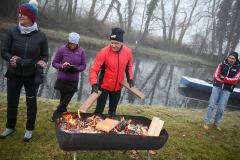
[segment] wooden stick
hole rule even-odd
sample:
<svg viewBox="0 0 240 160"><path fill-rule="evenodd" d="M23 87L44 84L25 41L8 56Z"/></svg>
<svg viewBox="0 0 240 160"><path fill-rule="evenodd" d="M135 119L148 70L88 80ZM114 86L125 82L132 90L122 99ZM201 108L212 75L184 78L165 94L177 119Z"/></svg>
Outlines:
<svg viewBox="0 0 240 160"><path fill-rule="evenodd" d="M97 99L101 94L100 90L98 93L94 92L85 100L80 108L80 112L86 113L87 111L91 106Z"/></svg>
<svg viewBox="0 0 240 160"><path fill-rule="evenodd" d="M145 96L142 92L135 87L134 86L130 88L129 84L125 81L122 81L121 84L123 86L129 90L135 95L138 97L143 100Z"/></svg>

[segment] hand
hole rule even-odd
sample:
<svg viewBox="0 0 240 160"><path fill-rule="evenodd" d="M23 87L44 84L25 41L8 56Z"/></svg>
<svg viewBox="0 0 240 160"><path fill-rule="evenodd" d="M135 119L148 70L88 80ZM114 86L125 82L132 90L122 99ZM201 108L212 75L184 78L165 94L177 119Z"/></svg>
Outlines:
<svg viewBox="0 0 240 160"><path fill-rule="evenodd" d="M216 77L217 81L220 81L218 82L223 83L223 81L224 80L220 79L220 77Z"/></svg>
<svg viewBox="0 0 240 160"><path fill-rule="evenodd" d="M16 67L17 65L16 61L18 60L16 59L21 59L21 58L17 56L13 56L10 60L10 64L12 67Z"/></svg>
<svg viewBox="0 0 240 160"><path fill-rule="evenodd" d="M43 68L46 68L47 66L46 62L42 60L40 60L36 63L39 65Z"/></svg>
<svg viewBox="0 0 240 160"><path fill-rule="evenodd" d="M62 68L65 69L71 68L70 67L70 63L66 62L62 64Z"/></svg>
<svg viewBox="0 0 240 160"><path fill-rule="evenodd" d="M92 89L91 93L96 92L94 93L98 93L98 86L99 85L95 84L93 86L92 84Z"/></svg>
<svg viewBox="0 0 240 160"><path fill-rule="evenodd" d="M225 77L224 76L220 74L219 77L222 81Z"/></svg>
<svg viewBox="0 0 240 160"><path fill-rule="evenodd" d="M129 79L130 80L127 80L130 88L134 86L134 84L133 80Z"/></svg>

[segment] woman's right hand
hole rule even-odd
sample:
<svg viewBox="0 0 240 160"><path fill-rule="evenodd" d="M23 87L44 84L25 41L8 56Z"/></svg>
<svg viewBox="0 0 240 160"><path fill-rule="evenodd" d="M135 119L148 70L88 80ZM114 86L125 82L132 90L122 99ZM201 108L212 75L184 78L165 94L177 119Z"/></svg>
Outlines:
<svg viewBox="0 0 240 160"><path fill-rule="evenodd" d="M70 63L66 62L62 64L62 69L66 69L70 68Z"/></svg>
<svg viewBox="0 0 240 160"><path fill-rule="evenodd" d="M13 56L10 60L10 64L12 67L16 67L17 65L16 60L21 58L17 56Z"/></svg>

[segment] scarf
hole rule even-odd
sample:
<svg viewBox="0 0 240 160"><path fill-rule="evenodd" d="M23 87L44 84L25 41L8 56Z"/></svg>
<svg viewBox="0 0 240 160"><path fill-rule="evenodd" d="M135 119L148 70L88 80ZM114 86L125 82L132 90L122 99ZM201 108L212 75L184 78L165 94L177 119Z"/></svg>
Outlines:
<svg viewBox="0 0 240 160"><path fill-rule="evenodd" d="M19 27L21 34L28 34L34 31L38 31L38 27L36 22L35 21L33 25L29 27L25 27L23 26L19 23L18 27Z"/></svg>

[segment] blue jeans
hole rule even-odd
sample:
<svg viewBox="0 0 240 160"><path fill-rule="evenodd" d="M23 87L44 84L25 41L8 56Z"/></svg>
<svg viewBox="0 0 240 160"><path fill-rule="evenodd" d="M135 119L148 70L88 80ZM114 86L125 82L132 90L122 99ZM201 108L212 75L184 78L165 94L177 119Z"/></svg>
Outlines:
<svg viewBox="0 0 240 160"><path fill-rule="evenodd" d="M221 119L223 114L228 101L229 97L231 93L230 91L224 90L222 88L213 86L212 91L209 102L208 109L207 113L204 120L206 124L210 124L213 111L215 108L217 109L214 121L214 124L218 125L219 123L220 125Z"/></svg>

